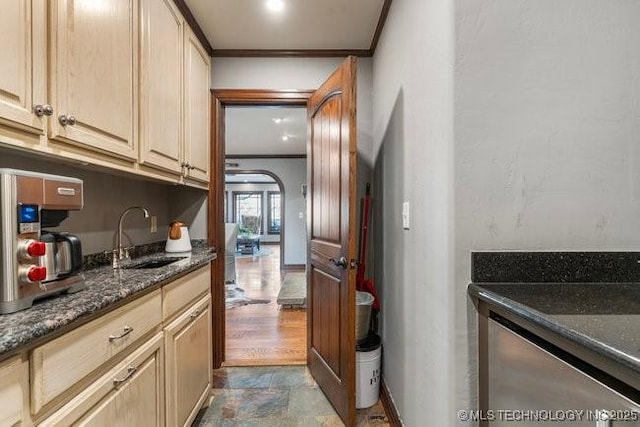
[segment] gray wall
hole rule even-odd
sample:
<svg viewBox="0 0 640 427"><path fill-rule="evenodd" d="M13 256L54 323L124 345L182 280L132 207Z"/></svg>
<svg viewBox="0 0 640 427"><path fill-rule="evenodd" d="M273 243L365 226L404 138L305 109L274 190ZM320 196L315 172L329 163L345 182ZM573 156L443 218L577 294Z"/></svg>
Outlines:
<svg viewBox="0 0 640 427"><path fill-rule="evenodd" d="M7 149L0 149L0 167L6 167L80 178L84 181L84 209L80 211L72 211L68 219L63 222L59 229L76 234L81 238L84 254L101 252L113 248L115 241L115 234L119 217L122 211L130 206L137 205L148 208L151 214L157 216L158 232L150 233L150 220L145 220L140 212L130 212L124 220L124 232L123 243L136 245L166 240L168 225L173 218L184 218L188 221L191 215L179 216L181 212L187 213L193 210L193 206L198 206L205 194L202 190L148 181L122 175L113 175L95 169L91 170L74 165L31 155L27 156L16 151ZM190 231L190 236L202 234L201 230Z"/></svg>
<svg viewBox="0 0 640 427"><path fill-rule="evenodd" d="M640 240L640 108L638 101L640 94L640 2L634 1L566 0L520 1L456 0L455 136L456 248L455 312L458 401L462 407L474 402L476 377L475 312L463 289L470 280L470 251L474 249L577 250L637 250Z"/></svg>
<svg viewBox="0 0 640 427"><path fill-rule="evenodd" d="M384 348L383 374L401 416L407 426L425 426L425 420L438 420L438 425L452 425L455 418L453 397L454 389L453 307L452 265L453 209L452 205L453 173L453 34L452 27L453 9L450 1L438 0L411 1L401 0L392 3L386 24L374 57L373 72L373 137L375 196L374 202L375 274L374 279L382 298L380 326ZM411 230L402 230L402 201L410 201Z"/></svg>
<svg viewBox="0 0 640 427"><path fill-rule="evenodd" d="M394 1L374 59L373 108L376 198L383 201L376 209L377 257L376 284L382 287L383 313L381 324L385 352L383 373L406 426L422 425L424 419L439 419L442 425L467 425L456 420L456 410L477 407L476 313L465 291L470 279L470 250L635 250L640 242L640 197L639 149L640 115L637 100L640 95L640 28L636 24L640 9L638 2L487 0L428 0L420 2ZM403 232L401 225L401 202L411 200L412 228Z"/></svg>
<svg viewBox="0 0 640 427"><path fill-rule="evenodd" d="M263 193L262 204L262 221L263 233L261 236L260 240L266 242L280 242L280 234L267 234L268 218L268 191L280 191L278 184L262 183L225 183L225 191L228 192L227 207L226 206L227 217L226 222L233 222L233 210L234 206L233 199L233 192L259 192ZM291 236L288 238L296 238L296 236ZM235 220L238 222L239 218Z"/></svg>
<svg viewBox="0 0 640 427"><path fill-rule="evenodd" d="M306 204L301 192L301 185L306 183L306 159L233 159L233 163L238 163L238 169L251 170L266 170L272 172L282 181L284 188L284 214L285 218L284 245L284 264L306 264ZM299 212L303 212L303 218L299 218Z"/></svg>

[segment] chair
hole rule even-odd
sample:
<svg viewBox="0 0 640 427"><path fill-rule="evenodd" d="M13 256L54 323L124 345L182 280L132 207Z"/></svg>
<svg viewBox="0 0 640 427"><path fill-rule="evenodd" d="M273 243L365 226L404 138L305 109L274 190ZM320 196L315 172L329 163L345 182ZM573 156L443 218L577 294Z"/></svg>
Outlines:
<svg viewBox="0 0 640 427"><path fill-rule="evenodd" d="M238 232L238 224L234 223L226 223L225 226L225 283L236 283L236 269L235 256Z"/></svg>
<svg viewBox="0 0 640 427"><path fill-rule="evenodd" d="M262 225L262 217L259 215L242 215L241 225L244 230L247 230L250 234L257 235L261 235Z"/></svg>

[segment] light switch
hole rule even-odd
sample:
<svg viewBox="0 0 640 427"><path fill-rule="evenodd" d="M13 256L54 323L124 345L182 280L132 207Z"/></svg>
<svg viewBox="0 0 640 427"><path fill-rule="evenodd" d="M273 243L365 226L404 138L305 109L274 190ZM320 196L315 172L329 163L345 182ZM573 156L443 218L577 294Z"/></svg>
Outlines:
<svg viewBox="0 0 640 427"><path fill-rule="evenodd" d="M407 202L403 202L402 207L402 219L403 229L408 230L410 229L410 204L407 200Z"/></svg>
<svg viewBox="0 0 640 427"><path fill-rule="evenodd" d="M304 219L304 213L303 211L299 211L299 219Z"/></svg>

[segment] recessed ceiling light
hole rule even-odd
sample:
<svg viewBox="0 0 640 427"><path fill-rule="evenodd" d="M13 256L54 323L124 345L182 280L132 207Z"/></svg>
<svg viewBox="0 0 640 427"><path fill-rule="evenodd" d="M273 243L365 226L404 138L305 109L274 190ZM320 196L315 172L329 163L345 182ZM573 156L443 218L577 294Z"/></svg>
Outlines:
<svg viewBox="0 0 640 427"><path fill-rule="evenodd" d="M285 5L283 0L267 0L267 1L266 5L269 10L273 12L280 12L284 9Z"/></svg>
<svg viewBox="0 0 640 427"><path fill-rule="evenodd" d="M281 118L273 118L272 120L277 124L281 123L284 120Z"/></svg>
<svg viewBox="0 0 640 427"><path fill-rule="evenodd" d="M287 135L283 135L285 136L282 136L282 141L286 141L285 142L289 140L291 138Z"/></svg>

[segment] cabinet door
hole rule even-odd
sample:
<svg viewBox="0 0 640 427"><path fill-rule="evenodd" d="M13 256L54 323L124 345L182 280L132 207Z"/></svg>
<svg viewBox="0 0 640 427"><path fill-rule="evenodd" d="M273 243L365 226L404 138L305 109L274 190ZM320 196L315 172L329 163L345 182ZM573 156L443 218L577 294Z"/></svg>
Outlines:
<svg viewBox="0 0 640 427"><path fill-rule="evenodd" d="M72 400L43 422L40 426L102 426L106 427L121 426L164 426L164 409L163 405L164 391L162 334L158 334L144 344L126 359L92 384Z"/></svg>
<svg viewBox="0 0 640 427"><path fill-rule="evenodd" d="M137 70L137 1L58 0L52 3L52 72L50 76L51 99L56 117L50 121L50 136L88 149L100 151L130 159L137 159L134 119L136 97L134 87ZM62 124L59 118L63 116L75 118L75 123Z"/></svg>
<svg viewBox="0 0 640 427"><path fill-rule="evenodd" d="M190 164L188 178L204 182L209 182L210 110L210 58L190 28L185 27L185 79L184 101L185 109L184 121L185 131L185 162Z"/></svg>
<svg viewBox="0 0 640 427"><path fill-rule="evenodd" d="M166 379L166 415L167 425L178 426L190 425L209 393L211 384L211 353L212 349L211 336L211 297L207 295L180 316L165 329Z"/></svg>
<svg viewBox="0 0 640 427"><path fill-rule="evenodd" d="M181 99L183 28L183 19L170 0L142 0L141 13L142 49L141 72L141 112L140 117L141 133L141 148L140 159L142 163L178 173L181 171L182 118Z"/></svg>
<svg viewBox="0 0 640 427"><path fill-rule="evenodd" d="M0 64L0 122L32 133L43 134L44 130L44 121L33 113L34 103L45 104L44 99L40 99L44 93L34 94L34 84L41 81L39 70L34 70L34 61L38 65L38 58L43 52L35 52L33 48L44 49L38 42L37 33L44 30L44 15L33 14L32 0L0 0L0 50L2 57Z"/></svg>
<svg viewBox="0 0 640 427"><path fill-rule="evenodd" d="M21 357L16 357L0 364L0 409L0 426L13 426L18 425L22 421L24 400L24 384L28 382L28 372L26 372Z"/></svg>

